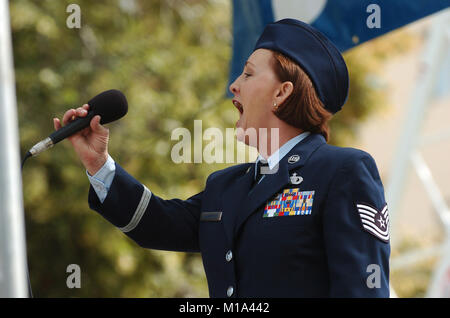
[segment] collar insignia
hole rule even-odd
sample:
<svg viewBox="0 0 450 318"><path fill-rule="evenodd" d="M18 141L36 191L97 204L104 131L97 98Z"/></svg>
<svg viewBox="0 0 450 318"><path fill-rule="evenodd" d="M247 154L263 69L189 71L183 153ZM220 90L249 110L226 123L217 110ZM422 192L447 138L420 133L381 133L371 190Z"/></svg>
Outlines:
<svg viewBox="0 0 450 318"><path fill-rule="evenodd" d="M296 162L300 160L300 156L298 155L293 155L289 157L288 162L289 163L291 164Z"/></svg>

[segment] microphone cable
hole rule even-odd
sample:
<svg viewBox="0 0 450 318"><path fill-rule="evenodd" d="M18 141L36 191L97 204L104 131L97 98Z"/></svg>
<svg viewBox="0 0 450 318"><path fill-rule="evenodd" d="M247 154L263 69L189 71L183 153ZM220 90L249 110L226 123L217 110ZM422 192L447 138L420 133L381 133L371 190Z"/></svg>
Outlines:
<svg viewBox="0 0 450 318"><path fill-rule="evenodd" d="M25 155L22 161L21 166L21 171L23 171L24 164L27 159L33 155L29 152L31 151L28 151Z"/></svg>

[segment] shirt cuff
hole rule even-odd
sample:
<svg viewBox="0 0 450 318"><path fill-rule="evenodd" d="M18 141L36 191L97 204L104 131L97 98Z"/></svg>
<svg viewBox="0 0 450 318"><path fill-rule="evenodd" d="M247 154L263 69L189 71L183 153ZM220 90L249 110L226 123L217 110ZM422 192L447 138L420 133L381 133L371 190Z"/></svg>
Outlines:
<svg viewBox="0 0 450 318"><path fill-rule="evenodd" d="M109 154L107 160L103 166L91 177L86 169L87 176L101 203L105 200L115 175L115 162Z"/></svg>

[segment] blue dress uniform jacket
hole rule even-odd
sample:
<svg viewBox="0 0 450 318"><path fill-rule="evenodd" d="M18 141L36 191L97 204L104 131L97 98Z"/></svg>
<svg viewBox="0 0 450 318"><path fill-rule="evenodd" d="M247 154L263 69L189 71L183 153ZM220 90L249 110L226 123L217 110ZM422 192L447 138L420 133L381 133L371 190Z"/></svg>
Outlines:
<svg viewBox="0 0 450 318"><path fill-rule="evenodd" d="M165 200L150 192L140 183L117 164L115 176L105 201L101 203L91 186L89 197L90 207L97 211L141 246L147 248L176 251L201 252L211 297L389 297L389 261L390 249L388 233L383 236L367 225L366 216L362 216L358 207L365 207L382 222L388 223L383 187L374 161L370 155L359 150L328 145L322 135L312 134L299 143L280 161L277 173L266 175L259 184L253 186L255 163L240 164L212 173L207 179L204 191L185 200L176 199ZM309 210L298 215L268 214L269 203L280 199L285 190L298 194L313 194L313 200L308 201ZM145 211L136 216L138 209ZM295 177L303 178L300 184Z"/></svg>

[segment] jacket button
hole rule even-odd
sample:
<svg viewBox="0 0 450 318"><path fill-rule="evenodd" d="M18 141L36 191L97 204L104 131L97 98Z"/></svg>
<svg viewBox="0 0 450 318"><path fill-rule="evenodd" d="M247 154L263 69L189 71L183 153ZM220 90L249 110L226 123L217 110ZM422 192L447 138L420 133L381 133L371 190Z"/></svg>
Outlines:
<svg viewBox="0 0 450 318"><path fill-rule="evenodd" d="M234 292L234 288L231 286L229 286L227 290L227 296L230 297L232 296Z"/></svg>
<svg viewBox="0 0 450 318"><path fill-rule="evenodd" d="M230 250L226 253L226 257L225 257L227 262L230 262L232 260L233 256L232 251Z"/></svg>

